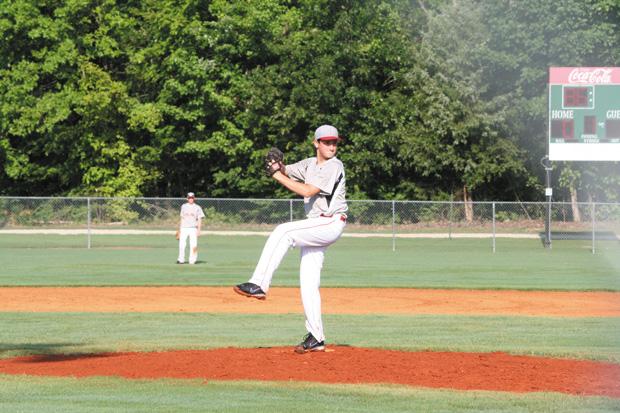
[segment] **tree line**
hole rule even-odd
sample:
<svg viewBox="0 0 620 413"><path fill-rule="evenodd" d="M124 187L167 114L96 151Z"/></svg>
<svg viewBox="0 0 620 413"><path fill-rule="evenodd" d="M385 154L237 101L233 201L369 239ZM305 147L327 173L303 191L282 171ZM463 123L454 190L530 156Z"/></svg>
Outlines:
<svg viewBox="0 0 620 413"><path fill-rule="evenodd" d="M475 200L544 200L542 157L547 151L547 75L549 66L620 66L620 6L615 0L565 0L561 2L458 0L123 0L3 0L0 7L0 195L179 196L190 190L207 197L269 197L290 196L262 174L262 157L272 145L281 148L290 162L313 154L312 131L324 122L337 126L344 138L338 155L346 165L349 197L358 199ZM616 162L555 162L553 174L556 201L620 201L620 164Z"/></svg>

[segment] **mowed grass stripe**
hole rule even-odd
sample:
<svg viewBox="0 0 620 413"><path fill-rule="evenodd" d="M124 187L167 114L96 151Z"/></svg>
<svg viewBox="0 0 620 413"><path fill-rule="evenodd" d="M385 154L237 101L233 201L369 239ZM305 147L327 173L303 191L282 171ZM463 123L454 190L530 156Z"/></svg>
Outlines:
<svg viewBox="0 0 620 413"><path fill-rule="evenodd" d="M557 241L551 250L543 248L538 240L497 239L497 252L493 254L490 239L399 239L393 252L391 239L371 238L343 238L328 249L321 282L323 287L386 287L551 290L603 290L620 291L620 242L599 242L596 254L592 254L589 243L581 241ZM48 235L27 236L3 234L0 238L0 286L84 285L100 286L113 285L196 285L231 286L249 279L265 242L265 236L206 236L199 239L199 265L176 265L177 244L173 237L153 235L98 236L93 239L93 249L86 249L84 237L77 242L74 236ZM293 250L288 253L274 277L273 286L299 286L299 251Z"/></svg>
<svg viewBox="0 0 620 413"><path fill-rule="evenodd" d="M620 400L601 397L582 397L551 393L516 394L500 392L421 389L390 385L329 385L288 382L227 382L192 380L129 380L118 378L49 378L0 375L0 387L4 391L0 400L0 411L12 412L23 411L37 411L71 413L85 413L106 411L139 412L227 412L286 413L295 411L330 412L418 412L441 411L456 413L473 411L480 412L617 412L620 408Z"/></svg>
<svg viewBox="0 0 620 413"><path fill-rule="evenodd" d="M302 315L248 315L193 313L133 313L121 314L99 313L0 313L0 331L4 332L0 346L0 354L2 358L34 354L59 354L134 351L153 351L179 349L202 349L232 346L237 347L291 346L297 343L305 332ZM514 354L547 356L620 362L620 318L566 318L423 315L418 316L372 315L355 316L339 315L324 315L324 321L328 344L333 344L412 351L424 350L478 352L502 351Z"/></svg>

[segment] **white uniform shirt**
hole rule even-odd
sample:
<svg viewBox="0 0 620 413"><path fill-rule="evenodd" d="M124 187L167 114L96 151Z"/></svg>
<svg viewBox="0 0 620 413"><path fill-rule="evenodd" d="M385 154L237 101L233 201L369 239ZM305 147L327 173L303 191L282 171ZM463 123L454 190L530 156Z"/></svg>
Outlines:
<svg viewBox="0 0 620 413"><path fill-rule="evenodd" d="M348 209L346 201L346 191L344 167L341 161L335 157L328 160L319 166L316 157L311 157L290 165L286 165L286 173L291 179L318 187L320 189L319 193L309 198L304 198L304 206L306 214L308 218L314 218L323 215L330 216L336 214L344 214Z"/></svg>
<svg viewBox="0 0 620 413"><path fill-rule="evenodd" d="M186 228L197 228L200 219L204 218L205 216L201 207L195 204L186 203L182 205L180 214L181 218L181 227Z"/></svg>

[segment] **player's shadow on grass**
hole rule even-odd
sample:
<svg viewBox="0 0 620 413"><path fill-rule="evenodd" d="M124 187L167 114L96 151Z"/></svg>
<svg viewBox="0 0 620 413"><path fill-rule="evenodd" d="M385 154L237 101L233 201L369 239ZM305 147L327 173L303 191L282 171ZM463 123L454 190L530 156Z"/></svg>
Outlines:
<svg viewBox="0 0 620 413"><path fill-rule="evenodd" d="M84 353L76 353L76 348L82 344L67 342L59 342L57 343L18 343L0 344L0 355L11 357L13 352L15 357L34 357L28 362L37 362L62 361L75 359L99 357L108 357L112 355L111 353L96 353L92 352Z"/></svg>
<svg viewBox="0 0 620 413"><path fill-rule="evenodd" d="M103 358L112 357L116 355L112 353L74 353L72 354L40 354L29 356L31 357L28 361L28 363L53 362L60 362L67 361L84 359Z"/></svg>

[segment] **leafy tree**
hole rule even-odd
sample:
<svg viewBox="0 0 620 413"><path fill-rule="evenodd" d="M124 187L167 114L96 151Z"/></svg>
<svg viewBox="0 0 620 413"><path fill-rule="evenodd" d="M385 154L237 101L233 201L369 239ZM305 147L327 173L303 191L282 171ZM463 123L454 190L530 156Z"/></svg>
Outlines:
<svg viewBox="0 0 620 413"><path fill-rule="evenodd" d="M526 184L519 192L526 198L541 199L543 193L540 187L542 170L538 162L546 152L547 132L547 83L549 66L617 66L619 61L619 6L617 2L602 0L569 0L561 2L541 2L533 0L488 2L476 0L454 0L446 2L435 11L430 13L425 42L437 57L437 61L448 77L456 82L460 90L480 104L481 110L492 119L496 130L508 138L523 150L523 163L530 173ZM618 175L618 164L564 163L558 165L561 185L566 186L566 192L576 200L577 188L586 192L596 191L600 194L620 192L614 177ZM611 176L611 180L599 180L598 190L579 181L586 171L589 176ZM599 187L611 184L607 191Z"/></svg>
<svg viewBox="0 0 620 413"><path fill-rule="evenodd" d="M137 101L129 96L122 78L127 55L123 51L124 40L129 37L133 22L125 16L113 1L91 2L71 0L67 1L19 2L3 2L0 6L3 60L0 65L0 92L2 99L0 131L5 156L4 181L14 182L14 186L7 185L9 191L23 195L62 194L140 195L143 186L158 176L152 172L148 160L140 155L147 151L129 144L131 137L127 130L128 117L135 109Z"/></svg>
<svg viewBox="0 0 620 413"><path fill-rule="evenodd" d="M0 2L0 156L0 193L26 195L179 195L191 189L202 195L222 197L291 196L261 174L262 156L271 145L283 148L289 162L312 154L311 132L322 123L334 123L345 137L340 154L347 166L350 196L360 198L417 199L494 199L535 198L541 184L536 172L546 137L546 74L548 65L589 62L610 65L618 60L618 4L610 0L540 4L534 0L487 2L472 0L298 0L129 0L9 0ZM602 165L578 170L570 184L594 198L610 199L619 192L614 166L605 172Z"/></svg>

